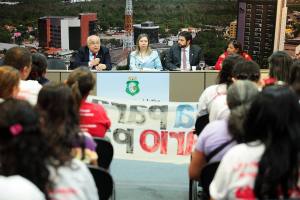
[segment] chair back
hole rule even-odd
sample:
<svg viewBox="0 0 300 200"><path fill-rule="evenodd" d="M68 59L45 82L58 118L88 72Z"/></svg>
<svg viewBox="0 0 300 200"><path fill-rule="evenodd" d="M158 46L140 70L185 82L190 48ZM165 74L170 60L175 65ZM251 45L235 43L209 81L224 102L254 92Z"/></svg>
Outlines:
<svg viewBox="0 0 300 200"><path fill-rule="evenodd" d="M95 138L93 138L97 145L96 150L96 151L98 155L98 166L103 168L108 170L111 163L113 158L114 150L112 145L111 142L105 139L101 138L93 137Z"/></svg>
<svg viewBox="0 0 300 200"><path fill-rule="evenodd" d="M113 178L112 177L107 170L98 167L92 166L88 166L89 169L94 179L98 191L99 199L103 200L107 200L112 196L114 188Z"/></svg>
<svg viewBox="0 0 300 200"><path fill-rule="evenodd" d="M220 163L221 162L212 162L214 163L209 163L204 166L201 172L200 181L201 185L203 189L203 193L210 197L209 190L210 183L211 183L213 179L218 167Z"/></svg>
<svg viewBox="0 0 300 200"><path fill-rule="evenodd" d="M209 122L209 114L208 114L201 116L196 119L195 128L195 134L198 135L199 135L204 128Z"/></svg>

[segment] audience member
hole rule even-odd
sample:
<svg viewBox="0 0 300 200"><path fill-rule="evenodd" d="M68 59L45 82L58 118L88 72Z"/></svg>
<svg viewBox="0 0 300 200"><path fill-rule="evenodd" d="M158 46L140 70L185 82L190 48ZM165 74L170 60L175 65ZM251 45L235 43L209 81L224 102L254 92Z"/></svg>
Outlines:
<svg viewBox="0 0 300 200"><path fill-rule="evenodd" d="M249 80L253 82L258 86L259 86L260 80L260 68L258 64L256 62L252 61L242 61L235 64L232 71L232 79L233 81L242 80ZM216 120L225 119L229 116L230 112L230 111L227 104L226 95L218 95L211 104L211 108L209 116L209 120L212 121Z"/></svg>
<svg viewBox="0 0 300 200"><path fill-rule="evenodd" d="M245 118L246 113L252 101L254 100L258 93L258 89L252 82L248 81L237 81L228 88L227 97L228 106L231 112L229 119L217 120L209 123L203 130L199 136L196 145L195 149L192 155L192 159L189 168L189 175L191 179L198 179L200 176L202 167L207 163L216 162L221 160L224 155L231 147L241 140L243 133L243 129L241 126ZM223 143L227 145L222 149L215 155L212 158L210 155L214 150L223 145Z"/></svg>
<svg viewBox="0 0 300 200"><path fill-rule="evenodd" d="M80 92L80 100L79 98L80 106L80 127L82 131L89 132L92 136L97 137L104 137L106 132L110 128L111 122L107 115L105 110L102 105L87 102L86 99L93 88L95 84L95 79L92 73L85 67L81 67L70 73L67 81L67 85L71 87L74 91L79 90Z"/></svg>
<svg viewBox="0 0 300 200"><path fill-rule="evenodd" d="M43 192L45 196L48 196L48 190L50 190L53 185L49 178L50 174L48 167L48 163L50 155L48 143L39 129L39 116L30 104L26 101L14 99L8 99L0 104L0 133L0 176L8 176L19 175L29 180L33 183ZM1 189L1 198L4 191Z"/></svg>
<svg viewBox="0 0 300 200"><path fill-rule="evenodd" d="M9 66L4 66L0 67L0 89L1 87L0 94L0 102L4 99L6 99L12 97L17 97L17 95L19 92L19 88L20 78L19 71Z"/></svg>
<svg viewBox="0 0 300 200"><path fill-rule="evenodd" d="M235 40L233 40L228 43L227 49L224 53L220 55L215 65L215 69L217 70L221 70L222 68L222 64L226 57L227 59L228 55L236 54L240 54L244 59L249 61L252 60L251 56L245 52L243 50L241 43Z"/></svg>
<svg viewBox="0 0 300 200"><path fill-rule="evenodd" d="M147 34L140 34L137 39L136 44L136 50L130 53L130 70L138 71L141 70L162 70L162 66L159 55L157 51L151 49L150 46L149 38Z"/></svg>
<svg viewBox="0 0 300 200"><path fill-rule="evenodd" d="M191 66L196 66L199 70L199 65L200 61L204 61L204 57L201 48L195 45L192 45L192 34L186 31L184 31L180 33L179 32L178 43L172 46L169 50L166 56L166 68L169 70L177 70L179 69L184 71L187 70L191 70Z"/></svg>
<svg viewBox="0 0 300 200"><path fill-rule="evenodd" d="M70 68L72 69L76 68L80 66L86 66L90 68L91 69L95 69L99 71L106 70L111 70L112 66L111 65L111 59L109 51L109 49L103 46L101 46L100 37L96 35L92 35L87 38L87 46L81 47L75 55L73 62L70 63Z"/></svg>
<svg viewBox="0 0 300 200"><path fill-rule="evenodd" d="M283 51L276 51L268 58L269 66L269 78L264 80L265 85L271 85L275 83L276 82L280 82L277 84L284 84L288 83L290 73L290 69L292 64L292 60L291 56L287 53Z"/></svg>
<svg viewBox="0 0 300 200"><path fill-rule="evenodd" d="M289 82L288 82L292 89L296 92L300 99L300 61L296 61L292 64L291 68L289 80Z"/></svg>
<svg viewBox="0 0 300 200"><path fill-rule="evenodd" d="M237 54L234 54L229 56L225 59L223 63L223 67L219 73L218 76L217 84L215 85L210 86L205 89L199 98L199 104L198 102L199 108L198 117L200 117L206 115L210 113L212 102L219 96L223 96L224 94L226 99L227 89L231 84L232 82L232 71L233 67L236 63L244 61L244 60L241 56Z"/></svg>
<svg viewBox="0 0 300 200"><path fill-rule="evenodd" d="M45 85L40 92L38 98L37 107L41 115L40 121L43 133L45 136L50 147L50 151L53 156L56 166L50 167L51 179L54 181L55 187L50 193L51 199L98 199L98 194L94 180L86 165L79 160L74 158L75 154L74 149L78 148L82 148L82 156L80 159L85 161L87 159L96 161L97 157L94 151L95 147L95 143L89 142L87 137L82 137L79 130L78 106L72 93L71 89L63 84L50 83ZM61 106L57 105L58 101Z"/></svg>
<svg viewBox="0 0 300 200"><path fill-rule="evenodd" d="M300 132L300 113L298 99L296 95L287 87L279 86L271 86L264 89L253 102L244 122L245 142L230 149L223 158L217 171L213 181L210 186L210 194L213 199L300 199L299 186L299 154Z"/></svg>
<svg viewBox="0 0 300 200"><path fill-rule="evenodd" d="M20 81L18 97L19 98L28 100L32 105L35 105L37 100L37 96L42 86L36 81L30 80L25 81L28 77L30 73L31 69L32 59L31 53L26 48L20 47L11 47L6 53L4 59L4 65L8 65L13 67L20 71L20 75L21 81Z"/></svg>
<svg viewBox="0 0 300 200"><path fill-rule="evenodd" d="M49 144L53 151L56 156L61 157L69 161L72 157L72 155L89 164L96 164L98 159L95 149L96 145L92 138L87 134L81 132L79 128L79 102L77 102L70 88L64 84L58 83L52 83L44 86L40 92L38 99L37 106L41 114L42 120L42 127L44 132L48 139ZM63 106L58 106L57 103L58 102Z"/></svg>
<svg viewBox="0 0 300 200"><path fill-rule="evenodd" d="M43 85L48 82L50 81L45 77L47 68L47 57L40 53L35 53L33 54L32 55L32 68L28 78L28 80L35 80L39 82L39 84Z"/></svg>
<svg viewBox="0 0 300 200"><path fill-rule="evenodd" d="M45 195L32 183L26 179L22 177L17 175L12 175L14 176L7 176L9 177L1 176L0 177L0 185L1 195L0 199L3 200L45 200Z"/></svg>

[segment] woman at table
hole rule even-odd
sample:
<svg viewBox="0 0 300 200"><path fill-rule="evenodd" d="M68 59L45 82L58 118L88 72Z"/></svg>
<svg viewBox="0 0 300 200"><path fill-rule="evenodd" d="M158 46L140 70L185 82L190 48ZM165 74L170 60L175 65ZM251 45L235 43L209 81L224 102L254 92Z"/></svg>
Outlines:
<svg viewBox="0 0 300 200"><path fill-rule="evenodd" d="M146 71L157 71L162 70L162 66L158 52L150 48L149 39L148 35L146 34L140 34L137 39L136 46L136 50L130 53L130 70L137 71L143 70Z"/></svg>
<svg viewBox="0 0 300 200"><path fill-rule="evenodd" d="M248 61L252 60L252 59L250 55L243 51L241 43L235 40L233 40L228 43L227 49L224 53L220 55L215 65L215 69L217 70L221 70L222 68L222 64L226 57L227 59L228 55L236 54L240 54L244 59Z"/></svg>

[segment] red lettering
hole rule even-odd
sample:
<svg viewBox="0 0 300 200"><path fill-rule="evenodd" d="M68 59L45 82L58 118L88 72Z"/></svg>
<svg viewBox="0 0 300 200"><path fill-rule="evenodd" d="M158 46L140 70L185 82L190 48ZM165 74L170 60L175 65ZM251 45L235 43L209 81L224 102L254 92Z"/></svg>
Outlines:
<svg viewBox="0 0 300 200"><path fill-rule="evenodd" d="M178 147L177 151L177 155L184 155L184 149L183 151L184 141L184 136L185 136L184 132L171 132L169 133L171 138L175 138L177 141Z"/></svg>
<svg viewBox="0 0 300 200"><path fill-rule="evenodd" d="M168 138L168 131L161 131L161 146L160 153L163 154L167 154L167 150Z"/></svg>
<svg viewBox="0 0 300 200"><path fill-rule="evenodd" d="M194 144L196 143L197 139L195 136L196 135L192 132L194 131L190 131L187 135L186 140L186 144L185 155L188 155L192 153Z"/></svg>
<svg viewBox="0 0 300 200"><path fill-rule="evenodd" d="M147 130L143 131L140 137L140 144L143 150L144 150L151 153L157 151L158 147L159 149L160 143L160 137L159 133L155 132L157 131L151 130ZM146 142L146 138L149 134L153 136L154 142L153 146L149 146Z"/></svg>

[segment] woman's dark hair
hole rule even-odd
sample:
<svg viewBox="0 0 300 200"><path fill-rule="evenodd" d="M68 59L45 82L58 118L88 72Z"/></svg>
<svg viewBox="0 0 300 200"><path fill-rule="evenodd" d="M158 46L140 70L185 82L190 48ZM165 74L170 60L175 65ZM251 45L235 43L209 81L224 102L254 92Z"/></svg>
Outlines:
<svg viewBox="0 0 300 200"><path fill-rule="evenodd" d="M49 83L44 86L39 93L37 103L37 107L41 114L41 126L43 131L47 138L54 156L59 162L59 166L63 165L72 159L71 151L74 143L79 137L79 122L78 103L75 99L71 90L69 87L61 83Z"/></svg>
<svg viewBox="0 0 300 200"><path fill-rule="evenodd" d="M269 66L270 72L269 70L269 75L271 78L275 78L278 81L282 81L287 83L289 79L290 72L290 68L292 64L292 59L290 55L283 51L276 51L268 58Z"/></svg>
<svg viewBox="0 0 300 200"><path fill-rule="evenodd" d="M260 141L265 145L265 150L259 162L258 169L258 173L256 177L254 190L257 199L278 199L279 195L282 194L284 199L289 198L289 190L298 189L297 185L299 176L299 160L300 128L300 112L298 99L294 92L287 87L281 86L269 86L264 89L253 102L247 116L244 124L245 132L245 142Z"/></svg>
<svg viewBox="0 0 300 200"><path fill-rule="evenodd" d="M38 114L28 102L22 100L12 99L8 99L0 104L0 164L0 174L5 176L20 175L26 178L32 182L48 197L47 191L52 188L53 185L49 179L48 160L49 162L49 152L48 143L40 131L39 124L39 118Z"/></svg>
<svg viewBox="0 0 300 200"><path fill-rule="evenodd" d="M296 61L292 64L291 68L289 80L289 84L292 88L298 95L300 98L300 61Z"/></svg>
<svg viewBox="0 0 300 200"><path fill-rule="evenodd" d="M248 80L239 80L230 85L230 86L227 91L227 103L230 110L230 113L228 121L228 128L230 133L235 140L239 143L243 142L243 138L244 132L243 127L243 123L246 117L246 115L249 109L251 104L253 101L257 96L259 92L257 86L252 82Z"/></svg>
<svg viewBox="0 0 300 200"><path fill-rule="evenodd" d="M45 84L45 80L44 77L43 77L46 72L47 66L48 66L47 61L47 57L40 53L35 53L33 54L32 55L32 68L28 78L28 80L36 80L41 84Z"/></svg>
<svg viewBox="0 0 300 200"><path fill-rule="evenodd" d="M245 61L244 60L244 58L238 54L232 54L234 55L230 55L226 58L225 59L222 64L222 68L219 73L217 80L217 83L220 84L227 84L228 87L232 82L232 73L233 67L236 63Z"/></svg>
<svg viewBox="0 0 300 200"><path fill-rule="evenodd" d="M92 72L86 67L79 67L71 72L67 80L67 85L72 88L73 92L77 93L77 90L79 90L81 97L79 100L88 96L90 91L94 88L95 82L95 78Z"/></svg>
<svg viewBox="0 0 300 200"><path fill-rule="evenodd" d="M242 45L239 41L235 40L230 40L232 41L229 41L228 45L231 44L233 45L235 49L238 49L238 52L236 53L241 54L243 53L243 50Z"/></svg>
<svg viewBox="0 0 300 200"><path fill-rule="evenodd" d="M245 61L243 62L239 62L234 65L232 73L232 77L238 80L248 80L252 81L257 82L260 80L260 68L258 64L254 61Z"/></svg>

